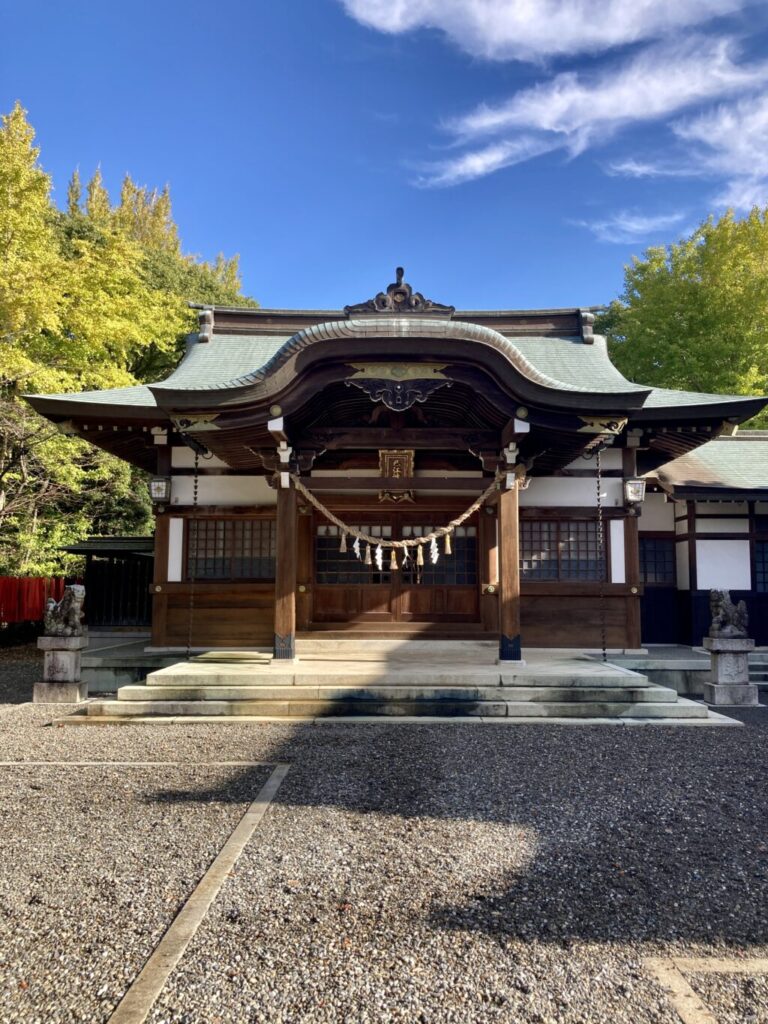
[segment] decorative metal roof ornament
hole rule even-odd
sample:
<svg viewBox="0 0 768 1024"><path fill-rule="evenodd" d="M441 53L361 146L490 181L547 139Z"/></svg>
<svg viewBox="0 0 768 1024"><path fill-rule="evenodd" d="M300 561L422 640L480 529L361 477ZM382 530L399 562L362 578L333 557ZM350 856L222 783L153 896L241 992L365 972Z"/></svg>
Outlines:
<svg viewBox="0 0 768 1024"><path fill-rule="evenodd" d="M401 266L396 271L396 281L390 284L384 292L380 292L373 298L361 303L346 306L344 311L349 317L361 314L422 314L426 313L439 314L449 317L455 312L455 307L438 303L424 297L421 293L413 291L412 286L403 280L404 270Z"/></svg>

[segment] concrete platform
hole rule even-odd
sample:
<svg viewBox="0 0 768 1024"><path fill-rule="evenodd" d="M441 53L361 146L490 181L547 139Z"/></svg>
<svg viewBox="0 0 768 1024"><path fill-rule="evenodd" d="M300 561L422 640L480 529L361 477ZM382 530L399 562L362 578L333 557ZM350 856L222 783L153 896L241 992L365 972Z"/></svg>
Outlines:
<svg viewBox="0 0 768 1024"><path fill-rule="evenodd" d="M377 718L433 720L557 720L710 721L710 715L705 705L679 697L673 688L655 685L640 673L575 652L526 652L525 662L497 664L495 646L483 641L409 641L407 659L401 641L309 641L302 657L294 662L249 663L226 660L181 662L151 671L144 684L121 686L115 700L90 701L83 713L88 720L170 718L188 721L200 718L303 721Z"/></svg>

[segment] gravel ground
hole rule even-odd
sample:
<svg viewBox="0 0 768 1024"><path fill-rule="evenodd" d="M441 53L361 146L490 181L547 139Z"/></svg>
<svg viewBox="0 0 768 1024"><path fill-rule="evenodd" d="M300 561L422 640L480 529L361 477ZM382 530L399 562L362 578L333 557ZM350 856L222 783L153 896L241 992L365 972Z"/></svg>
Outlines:
<svg viewBox="0 0 768 1024"><path fill-rule="evenodd" d="M688 981L720 1024L768 1024L768 976L755 976L712 974L699 974L686 977Z"/></svg>
<svg viewBox="0 0 768 1024"><path fill-rule="evenodd" d="M36 1021L47 1024L105 1020L146 960L270 771L250 768L248 778L232 778L232 770L189 766L184 768L5 768L0 784L0 805L4 821L14 823L0 834L0 977L0 1021ZM216 801L197 796L214 788L228 795Z"/></svg>
<svg viewBox="0 0 768 1024"><path fill-rule="evenodd" d="M284 760L293 765L271 808L150 1015L151 1024L240 1024L244 1022L513 1022L523 1024L680 1024L662 990L643 968L645 956L768 956L768 792L762 778L768 750L768 710L744 712L745 729L439 725L224 725L47 727L53 708L25 706L8 707L0 717L0 759ZM182 890L178 878L192 886L242 810L243 788L255 789L248 770L134 774L117 773L122 786L99 788L100 802L83 818L84 769L72 774L47 769L24 777L54 780L55 798L8 783L5 806L19 821L39 822L39 835L25 841L21 871L10 876L14 907L36 893L75 908L77 852L102 834L111 876L124 874L134 907L147 904L147 932L133 935L135 919L118 914L110 933L110 969L94 985L120 987L167 920L157 899L167 883L147 885L142 865L165 862L176 908ZM30 981L46 994L57 988L56 1012L14 999L10 1021L103 1021L70 972L59 976L50 938L47 957L35 954L42 928L57 929L56 908L26 904L30 925L4 918L14 935L13 957L36 965ZM722 998L701 988L727 982L696 978L696 985L724 1021L765 1021L768 1004L764 980L732 979ZM87 975L94 962L84 954L85 943L102 950L104 924L84 898L81 915L70 918L69 963ZM62 883L61 848L73 859L66 892ZM57 843L50 843L44 816L57 820ZM130 951L119 977L114 963L120 949Z"/></svg>
<svg viewBox="0 0 768 1024"><path fill-rule="evenodd" d="M20 703L31 700L33 683L42 678L42 657L34 644L10 648L0 648L0 710L7 705Z"/></svg>

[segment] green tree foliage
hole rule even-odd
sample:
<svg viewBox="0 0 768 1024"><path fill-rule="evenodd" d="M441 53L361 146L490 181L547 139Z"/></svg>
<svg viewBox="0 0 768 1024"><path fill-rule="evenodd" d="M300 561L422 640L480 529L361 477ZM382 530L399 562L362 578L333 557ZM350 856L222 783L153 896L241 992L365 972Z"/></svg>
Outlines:
<svg viewBox="0 0 768 1024"><path fill-rule="evenodd" d="M625 375L642 383L678 389L739 395L764 394L768 391L768 210L754 209L745 219L736 219L730 211L718 220L708 219L688 238L674 245L651 248L625 268L625 291L597 321L596 327L608 336L612 358Z"/></svg>
<svg viewBox="0 0 768 1024"><path fill-rule="evenodd" d="M169 189L158 191L138 186L126 175L118 204L113 206L98 168L84 189L76 170L67 189L66 211L59 211L51 200L51 180L40 166L33 131L19 103L0 123L0 574L35 574L61 571L74 564L58 549L90 533L143 533L151 530L151 512L141 472L80 440L62 435L49 423L36 415L20 397L24 393L62 392L125 386L163 377L177 361L194 319L187 302L257 305L241 294L237 260L220 257L212 264L183 253L172 214Z"/></svg>

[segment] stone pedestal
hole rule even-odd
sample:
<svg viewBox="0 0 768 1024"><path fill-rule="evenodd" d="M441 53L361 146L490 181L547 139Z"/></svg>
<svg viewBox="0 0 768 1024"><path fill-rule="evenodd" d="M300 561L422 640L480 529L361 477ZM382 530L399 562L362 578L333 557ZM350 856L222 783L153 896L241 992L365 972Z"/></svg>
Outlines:
<svg viewBox="0 0 768 1024"><path fill-rule="evenodd" d="M43 681L34 684L33 693L33 703L77 703L87 698L87 684L81 682L81 651L88 646L88 638L84 635L67 637L45 636L38 638L37 645L39 649L44 651L44 662Z"/></svg>
<svg viewBox="0 0 768 1024"><path fill-rule="evenodd" d="M748 654L754 649L755 640L747 638L734 638L704 637L703 645L711 654L711 682L703 683L703 695L706 702L713 705L752 706L759 704L757 686L749 682Z"/></svg>

